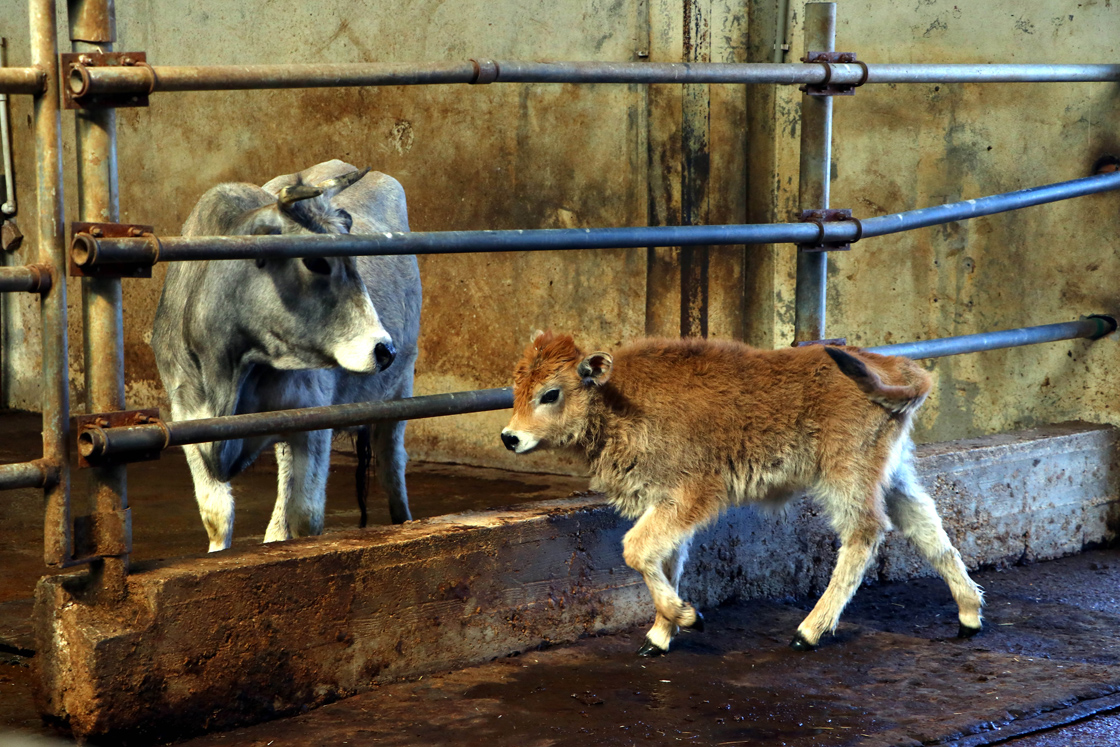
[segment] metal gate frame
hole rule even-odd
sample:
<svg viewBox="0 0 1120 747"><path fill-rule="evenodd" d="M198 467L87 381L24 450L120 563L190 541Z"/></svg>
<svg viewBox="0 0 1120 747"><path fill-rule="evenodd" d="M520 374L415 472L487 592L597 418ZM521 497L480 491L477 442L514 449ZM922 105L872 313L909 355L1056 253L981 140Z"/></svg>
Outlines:
<svg viewBox="0 0 1120 747"><path fill-rule="evenodd" d="M0 292L29 291L40 295L43 366L43 457L34 461L0 466L0 489L43 487L45 499L45 563L58 568L89 564L94 600L117 600L125 594L131 535L124 462L176 445L267 434L504 409L513 404L510 388L167 423L151 412L125 412L121 277L147 277L156 262L273 257L344 256L790 243L798 245L795 344L824 343L827 255L861 240L1120 188L1119 172L863 220L829 208L833 97L866 85L904 83L1120 81L1120 65L948 64L883 65L858 62L855 54L835 52L836 4L808 3L803 63L541 63L479 59L461 63L215 66L151 66L142 53L114 53L115 25L112 0L68 0L72 54L58 55L54 0L29 0L32 65L24 68L0 68L0 94L33 95L39 244L35 263L0 270ZM141 105L155 92L398 85L507 83L724 83L802 85L800 192L802 222L785 224L647 227L509 231L461 231L363 236L155 237L147 227L118 225L115 107ZM93 470L95 514L74 519L70 503L70 443L66 275L68 261L72 275L82 275L85 363L90 412L77 433L79 455ZM1077 338L1097 339L1118 328L1113 317L1093 314L1078 321L871 348L872 352L927 358ZM64 234L60 105L77 109L79 220L68 252Z"/></svg>

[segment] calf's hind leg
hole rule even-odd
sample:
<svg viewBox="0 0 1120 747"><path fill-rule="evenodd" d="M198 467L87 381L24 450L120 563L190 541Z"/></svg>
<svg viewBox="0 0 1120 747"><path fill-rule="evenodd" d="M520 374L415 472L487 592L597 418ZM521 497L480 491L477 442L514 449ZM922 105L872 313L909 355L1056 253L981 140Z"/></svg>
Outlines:
<svg viewBox="0 0 1120 747"><path fill-rule="evenodd" d="M866 492L857 489L839 488L819 497L826 508L841 539L841 545L834 570L826 589L810 613L800 624L790 646L797 650L812 650L823 634L835 630L842 612L860 585L869 564L874 557L885 533L887 521L882 509L882 496L880 488L876 485L871 501L866 500Z"/></svg>
<svg viewBox="0 0 1120 747"><path fill-rule="evenodd" d="M953 546L944 530L933 501L919 483L910 452L893 476L885 496L887 510L893 523L945 580L958 606L960 626L957 637L970 637L982 631L982 592L969 575L958 550Z"/></svg>

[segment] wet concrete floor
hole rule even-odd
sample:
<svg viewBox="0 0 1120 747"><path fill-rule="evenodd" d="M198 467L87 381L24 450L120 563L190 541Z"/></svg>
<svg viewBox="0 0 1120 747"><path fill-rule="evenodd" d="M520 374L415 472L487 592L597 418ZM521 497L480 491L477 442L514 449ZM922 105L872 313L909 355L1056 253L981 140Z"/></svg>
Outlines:
<svg viewBox="0 0 1120 747"><path fill-rule="evenodd" d="M676 744L813 747L942 744L1042 747L1120 745L1120 547L1051 562L979 573L976 578L987 590L987 630L974 640L956 640L955 609L943 584L936 578L862 588L836 634L814 653L794 653L785 643L814 600L736 603L708 612L707 633L682 635L669 656L649 661L634 656L645 631L638 629L493 661L487 665L385 686L296 717L188 740L188 747L278 747L302 745L601 745ZM38 491L12 491L0 503L0 728L46 735L31 703L29 665L33 644L26 621L34 582L41 573L41 499ZM175 557L206 547L181 454L167 454L162 461L130 466L130 496L137 558ZM434 465L414 465L409 476L414 514L419 517L562 496L585 485L582 480ZM238 544L258 542L267 522L274 493L274 471L266 463L238 481ZM332 468L327 529L356 526L352 479L344 456ZM0 459L11 461L32 456L39 434L34 418L25 418L24 433L2 433ZM373 498L371 521L389 522L382 500Z"/></svg>

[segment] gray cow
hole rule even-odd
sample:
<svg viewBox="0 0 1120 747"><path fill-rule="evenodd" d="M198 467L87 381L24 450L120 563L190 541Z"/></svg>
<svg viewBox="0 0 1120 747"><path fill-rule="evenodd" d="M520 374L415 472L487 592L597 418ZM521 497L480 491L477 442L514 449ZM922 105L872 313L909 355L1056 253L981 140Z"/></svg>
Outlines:
<svg viewBox="0 0 1120 747"><path fill-rule="evenodd" d="M421 308L421 285L415 256L388 257L227 260L173 263L168 270L153 329L152 344L160 374L170 398L173 420L181 420L411 396ZM409 230L404 191L395 179L334 160L271 181L262 188L244 183L220 184L204 194L181 229L184 236L255 234L372 233ZM234 502L228 481L249 466L266 446L276 443L279 493L264 542L322 533L332 431L328 430L244 439L185 446L202 519L209 536L211 551L226 549L232 542ZM388 495L393 522L410 520L405 482L404 422L373 425L372 446L379 480Z"/></svg>

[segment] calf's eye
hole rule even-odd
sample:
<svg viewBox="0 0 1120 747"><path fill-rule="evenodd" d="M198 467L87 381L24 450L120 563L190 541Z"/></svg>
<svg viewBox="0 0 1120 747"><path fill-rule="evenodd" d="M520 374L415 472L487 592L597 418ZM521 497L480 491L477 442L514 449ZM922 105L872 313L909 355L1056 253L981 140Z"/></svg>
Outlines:
<svg viewBox="0 0 1120 747"><path fill-rule="evenodd" d="M546 392L541 396L540 401L541 404L550 404L556 402L559 397L559 389L553 389Z"/></svg>

